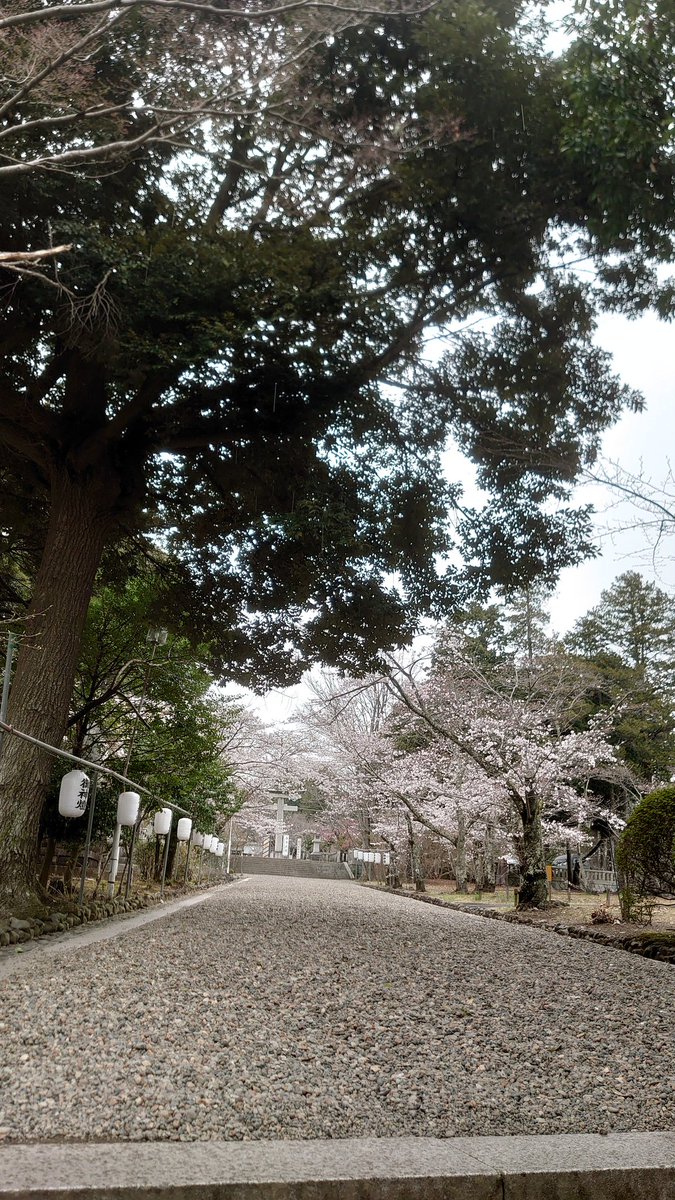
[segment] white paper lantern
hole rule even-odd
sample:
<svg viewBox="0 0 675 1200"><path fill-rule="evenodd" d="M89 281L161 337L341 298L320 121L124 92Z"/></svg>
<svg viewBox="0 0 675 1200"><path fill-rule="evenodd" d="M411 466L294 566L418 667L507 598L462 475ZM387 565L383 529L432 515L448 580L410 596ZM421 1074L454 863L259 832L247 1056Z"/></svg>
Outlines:
<svg viewBox="0 0 675 1200"><path fill-rule="evenodd" d="M154 833L159 836L164 836L168 835L171 827L172 817L172 810L168 808L164 808L155 814L154 821Z"/></svg>
<svg viewBox="0 0 675 1200"><path fill-rule="evenodd" d="M218 840L217 847L215 852L218 857L223 857L224 853L224 842Z"/></svg>
<svg viewBox="0 0 675 1200"><path fill-rule="evenodd" d="M192 827L192 822L190 818L182 818L178 821L177 828L177 837L178 841L187 841L190 839Z"/></svg>
<svg viewBox="0 0 675 1200"><path fill-rule="evenodd" d="M82 771L77 768L67 773L62 779L59 793L58 810L61 815L67 818L77 818L82 816L86 810L90 784L89 777Z"/></svg>
<svg viewBox="0 0 675 1200"><path fill-rule="evenodd" d="M214 835L204 835L204 849L210 852L212 852L215 840Z"/></svg>
<svg viewBox="0 0 675 1200"><path fill-rule="evenodd" d="M138 815L140 803L140 798L139 794L133 791L125 791L120 794L118 798L117 813L117 824L125 826L134 826L136 822Z"/></svg>
<svg viewBox="0 0 675 1200"><path fill-rule="evenodd" d="M204 842L204 835L199 831L195 831L192 836L193 845L199 848L203 848Z"/></svg>

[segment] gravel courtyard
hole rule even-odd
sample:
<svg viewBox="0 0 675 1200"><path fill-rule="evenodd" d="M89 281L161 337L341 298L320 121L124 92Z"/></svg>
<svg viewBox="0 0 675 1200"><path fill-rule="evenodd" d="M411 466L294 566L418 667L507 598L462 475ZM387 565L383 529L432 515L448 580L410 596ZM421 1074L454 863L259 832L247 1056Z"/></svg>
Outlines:
<svg viewBox="0 0 675 1200"><path fill-rule="evenodd" d="M351 884L255 876L219 891L204 902L99 943L33 950L0 985L0 1136L1 1140L296 1139L410 1135L425 1136L663 1130L675 1127L675 971L668 965L542 932L405 901Z"/></svg>

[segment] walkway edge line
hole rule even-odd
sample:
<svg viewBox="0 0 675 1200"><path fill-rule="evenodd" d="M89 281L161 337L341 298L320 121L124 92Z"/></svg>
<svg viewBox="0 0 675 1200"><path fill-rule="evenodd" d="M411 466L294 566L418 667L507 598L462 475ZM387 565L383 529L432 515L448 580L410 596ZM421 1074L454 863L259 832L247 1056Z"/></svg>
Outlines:
<svg viewBox="0 0 675 1200"><path fill-rule="evenodd" d="M12 946L0 948L0 981L18 973L27 962L34 961L34 955L49 957L69 952L128 933L182 910L211 900L222 894L224 889L246 882L246 877L238 876L227 883L217 884L196 894L183 896L177 899L158 902L147 908L128 913L120 913L102 920L76 926L66 932L51 934L44 938L31 940L20 947Z"/></svg>
<svg viewBox="0 0 675 1200"><path fill-rule="evenodd" d="M427 1139L423 1138L376 1138L294 1142L104 1143L35 1144L0 1147L0 1200L138 1200L592 1200L671 1200L675 1192L675 1134L657 1132Z"/></svg>

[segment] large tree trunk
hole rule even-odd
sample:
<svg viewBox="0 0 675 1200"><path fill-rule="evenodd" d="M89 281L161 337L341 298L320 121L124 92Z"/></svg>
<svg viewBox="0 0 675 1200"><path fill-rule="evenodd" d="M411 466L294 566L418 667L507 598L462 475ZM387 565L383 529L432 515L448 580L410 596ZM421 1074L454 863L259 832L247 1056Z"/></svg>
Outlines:
<svg viewBox="0 0 675 1200"><path fill-rule="evenodd" d="M541 821L541 809L535 797L528 797L521 811L523 830L521 872L523 876L523 883L520 887L518 909L536 908L542 906L548 901L548 893Z"/></svg>
<svg viewBox="0 0 675 1200"><path fill-rule="evenodd" d="M408 832L408 836L410 871L411 879L414 884L416 892L426 892L426 887L421 868L420 858L419 845L414 835L412 820L409 813L406 811L405 816Z"/></svg>
<svg viewBox="0 0 675 1200"><path fill-rule="evenodd" d="M495 835L494 823L488 818L485 827L484 845L483 856L483 872L482 887L485 892L494 892L496 887L496 868Z"/></svg>
<svg viewBox="0 0 675 1200"><path fill-rule="evenodd" d="M97 510L98 480L89 488L70 479L64 469L53 481L51 511L42 561L36 579L26 632L21 643L10 699L8 719L17 729L59 747L65 729L85 619L109 524ZM4 736L0 756L0 906L21 904L33 898L35 888L38 827L47 787L56 762L53 756L10 734Z"/></svg>
<svg viewBox="0 0 675 1200"><path fill-rule="evenodd" d="M466 818L463 810L458 807L457 812L456 866L455 864L456 891L461 894L466 893L467 887L466 830Z"/></svg>
<svg viewBox="0 0 675 1200"><path fill-rule="evenodd" d="M41 867L39 879L40 886L46 891L48 887L51 874L52 865L54 860L57 845L56 838L50 836L47 840L47 845L44 859Z"/></svg>

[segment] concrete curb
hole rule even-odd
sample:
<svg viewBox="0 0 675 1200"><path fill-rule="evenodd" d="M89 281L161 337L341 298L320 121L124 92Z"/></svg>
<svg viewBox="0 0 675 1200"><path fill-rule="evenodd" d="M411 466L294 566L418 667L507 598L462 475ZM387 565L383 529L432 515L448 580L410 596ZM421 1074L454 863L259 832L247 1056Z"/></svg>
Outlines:
<svg viewBox="0 0 675 1200"><path fill-rule="evenodd" d="M0 1200L224 1200L671 1200L675 1193L675 1133L619 1134L604 1136L591 1134L433 1139L415 1138L283 1142L115 1143L5 1146L0 1149Z"/></svg>

